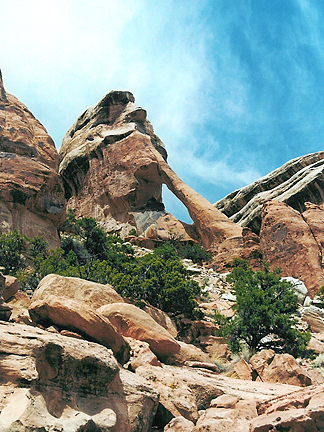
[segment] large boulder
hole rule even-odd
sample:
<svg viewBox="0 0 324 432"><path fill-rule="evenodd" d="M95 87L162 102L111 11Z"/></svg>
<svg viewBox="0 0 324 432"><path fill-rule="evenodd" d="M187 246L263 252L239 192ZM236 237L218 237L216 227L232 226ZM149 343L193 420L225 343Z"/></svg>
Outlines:
<svg viewBox="0 0 324 432"><path fill-rule="evenodd" d="M148 343L151 349L160 359L164 359L171 355L178 353L180 350L180 345L163 327L158 324L145 312L139 308L133 305L124 303L116 303L103 306L97 310L98 313L108 319L120 334Z"/></svg>
<svg viewBox="0 0 324 432"><path fill-rule="evenodd" d="M58 228L64 219L65 213L65 194L62 180L58 173L58 164L59 160L55 145L52 139L48 134L46 130L27 108L15 97L5 92L0 72L0 190L0 232L6 232L17 228L20 233L33 237L37 235L43 236L52 248L59 247Z"/></svg>
<svg viewBox="0 0 324 432"><path fill-rule="evenodd" d="M277 354L272 350L264 350L251 357L250 364L253 370L252 375L258 376L262 381L272 383L280 383L301 386L308 386L312 384L312 381L304 368L298 364L294 357L288 354Z"/></svg>
<svg viewBox="0 0 324 432"><path fill-rule="evenodd" d="M37 300L31 303L29 307L29 312L32 320L46 327L53 325L59 328L74 331L86 338L99 343L109 348L111 348L119 362L124 363L129 360L130 347L123 337L117 332L112 324L103 316L80 301L68 299L63 297L59 298L53 296L49 296L42 300Z"/></svg>
<svg viewBox="0 0 324 432"><path fill-rule="evenodd" d="M152 424L158 404L158 394L147 381L119 367L111 351L99 344L67 337L45 331L40 329L22 325L0 323L1 343L0 369L1 373L0 400L0 430L4 432L15 431L25 432L36 431L79 432L84 431L123 432L148 432Z"/></svg>
<svg viewBox="0 0 324 432"><path fill-rule="evenodd" d="M19 283L17 278L12 276L7 275L6 274L5 279L3 286L2 287L0 282L0 292L5 302L6 301L7 301L13 297L18 292L19 288Z"/></svg>
<svg viewBox="0 0 324 432"><path fill-rule="evenodd" d="M33 294L33 300L43 300L48 296L64 297L76 300L81 301L94 309L96 309L104 305L112 303L120 303L124 301L122 297L109 285L105 285L74 277L66 277L54 274L49 274L42 279Z"/></svg>

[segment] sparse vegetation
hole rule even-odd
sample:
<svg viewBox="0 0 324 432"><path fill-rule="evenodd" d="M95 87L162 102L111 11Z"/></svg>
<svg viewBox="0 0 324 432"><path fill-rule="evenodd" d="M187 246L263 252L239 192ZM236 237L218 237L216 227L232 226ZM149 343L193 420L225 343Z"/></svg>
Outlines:
<svg viewBox="0 0 324 432"><path fill-rule="evenodd" d="M107 235L97 224L93 218L86 218L76 219L74 213L70 211L66 220L64 230L61 236L61 247L55 250L49 250L46 242L40 237L29 240L25 251L31 264L24 269L24 261L21 255L23 248L23 239L17 231L0 236L0 264L5 268L5 272L16 275L19 279L22 289L34 290L41 279L50 273L78 277L105 284L109 282L121 295L132 299L139 305L146 302L171 314L183 314L190 318L201 317L195 298L200 295L200 288L197 282L191 280L180 260L176 247L166 242L152 253L136 259L132 247L126 245L117 235Z"/></svg>

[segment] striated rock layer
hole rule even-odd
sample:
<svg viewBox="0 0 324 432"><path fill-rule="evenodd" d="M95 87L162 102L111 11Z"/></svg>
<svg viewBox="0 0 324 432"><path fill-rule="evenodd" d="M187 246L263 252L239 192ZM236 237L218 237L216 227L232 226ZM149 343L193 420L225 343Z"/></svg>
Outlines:
<svg viewBox="0 0 324 432"><path fill-rule="evenodd" d="M120 91L111 91L98 104L86 110L76 121L64 137L60 151L60 172L64 181L69 207L75 210L77 215L92 216L104 226L107 231L119 230L123 235L135 226L140 234L150 229L150 237L167 239L166 231L170 231L186 240L191 240L192 231L184 224L179 223L173 216L165 212L161 194L162 184L166 185L186 206L205 247L217 250L223 242L233 239L230 246L236 248L242 246L242 229L188 186L182 182L166 162L166 153L163 143L154 133L151 123L146 119L146 111L134 104L134 97L130 92Z"/></svg>
<svg viewBox="0 0 324 432"><path fill-rule="evenodd" d="M59 243L57 228L64 218L65 202L63 183L58 173L58 155L53 141L43 126L17 98L5 92L0 71L0 232L5 232L17 228L20 232L32 237L36 235L41 235L47 240L51 247L57 247Z"/></svg>
<svg viewBox="0 0 324 432"><path fill-rule="evenodd" d="M316 204L321 204L324 200L324 179L323 175L324 163L324 151L310 154L292 160L272 172L249 185L233 192L214 204L216 208L220 210L235 222L259 232L261 224L261 215L262 205L265 201L274 199L286 203L293 208L300 212L305 211L305 202L310 202Z"/></svg>

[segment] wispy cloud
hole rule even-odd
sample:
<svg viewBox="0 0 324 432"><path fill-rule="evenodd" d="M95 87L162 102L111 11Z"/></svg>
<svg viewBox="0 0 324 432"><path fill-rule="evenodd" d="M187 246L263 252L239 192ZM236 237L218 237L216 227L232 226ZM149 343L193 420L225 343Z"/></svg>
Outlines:
<svg viewBox="0 0 324 432"><path fill-rule="evenodd" d="M6 88L22 100L45 125L59 146L64 133L82 111L112 89L125 89L133 92L137 103L146 109L156 131L167 147L171 166L190 186L198 186L201 193L212 201L220 199L223 194L252 181L296 156L321 149L324 138L323 95L324 49L324 4L319 0L244 0L237 2L206 0L183 2L168 0L157 2L146 0L57 0L53 2L46 0L12 0L1 4L0 64Z"/></svg>

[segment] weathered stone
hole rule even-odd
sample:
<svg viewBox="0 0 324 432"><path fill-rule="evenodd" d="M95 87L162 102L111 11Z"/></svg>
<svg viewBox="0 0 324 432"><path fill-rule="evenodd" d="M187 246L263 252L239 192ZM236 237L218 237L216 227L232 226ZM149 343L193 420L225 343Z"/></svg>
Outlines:
<svg viewBox="0 0 324 432"><path fill-rule="evenodd" d="M241 432L250 432L250 422L244 419L238 419L224 418L218 417L221 413L214 409L207 409L198 420L192 432L226 432L230 431Z"/></svg>
<svg viewBox="0 0 324 432"><path fill-rule="evenodd" d="M192 431L194 427L194 423L188 420L181 416L173 418L166 426L165 425L164 432L192 432Z"/></svg>
<svg viewBox="0 0 324 432"><path fill-rule="evenodd" d="M324 283L324 271L322 267L319 248L310 228L305 221L301 214L284 203L272 200L264 203L262 211L262 224L260 234L260 250L264 259L273 267L279 265L282 269L283 276L291 276L295 278L303 280L312 298Z"/></svg>
<svg viewBox="0 0 324 432"><path fill-rule="evenodd" d="M32 238L36 235L42 235L52 248L59 247L59 239L57 229L62 222L65 215L65 195L62 181L58 173L58 155L53 141L45 129L26 107L13 96L6 93L1 79L0 84L0 92L3 96L1 101L0 120L0 232L5 232L17 228L21 234L25 234Z"/></svg>
<svg viewBox="0 0 324 432"><path fill-rule="evenodd" d="M148 432L152 424L158 404L158 394L147 381L136 375L119 368L110 350L98 344L66 337L28 326L0 323L1 343L0 370L1 377L0 396L0 430L4 432L15 431L25 432L36 431L79 432L83 431L124 432Z"/></svg>
<svg viewBox="0 0 324 432"><path fill-rule="evenodd" d="M120 334L124 336L131 337L148 343L152 351L156 354L159 359L163 359L180 351L180 345L165 329L154 321L148 314L139 308L130 304L122 303L116 303L103 306L96 311L100 314L108 319Z"/></svg>
<svg viewBox="0 0 324 432"><path fill-rule="evenodd" d="M183 342L178 341L180 348L179 352L169 357L166 362L171 365L183 365L188 362L211 363L211 360L207 353L204 352L199 348L191 344L187 344Z"/></svg>
<svg viewBox="0 0 324 432"><path fill-rule="evenodd" d="M162 367L162 365L155 355L150 349L149 344L132 338L126 337L126 339L129 344L131 348L131 357L129 361L129 365L128 369L135 371L139 367L148 364L154 366Z"/></svg>
<svg viewBox="0 0 324 432"><path fill-rule="evenodd" d="M107 319L85 304L79 301L62 297L59 299L53 296L48 296L43 300L37 300L32 303L29 308L29 312L32 320L46 327L53 325L61 329L65 329L77 332L87 339L97 342L107 347L112 349L119 362L124 363L129 360L130 347L120 334L116 331L112 324Z"/></svg>
<svg viewBox="0 0 324 432"><path fill-rule="evenodd" d="M156 322L167 330L174 338L177 337L178 333L177 328L175 324L167 314L163 311L150 305L147 305L142 309L151 316Z"/></svg>
<svg viewBox="0 0 324 432"><path fill-rule="evenodd" d="M146 365L136 369L136 373L151 382L152 386L160 393L160 405L164 408L159 410L164 416L165 421L164 426L174 417L181 415L191 421L196 422L198 410L203 410L208 408L212 400L221 395L228 394L236 397L246 402L253 401L255 411L255 400L264 401L280 395L291 393L299 388L295 386L280 384L249 381L235 379L213 373L209 371L200 369L192 369L187 367L165 366L161 368ZM253 411L251 407L245 409L243 406L239 409Z"/></svg>
<svg viewBox="0 0 324 432"><path fill-rule="evenodd" d="M246 380L252 380L252 369L250 365L242 358L239 362L235 364L234 369L235 373L237 374L239 378Z"/></svg>
<svg viewBox="0 0 324 432"><path fill-rule="evenodd" d="M307 322L312 332L319 333L320 333L324 332L324 310L315 306L308 306L303 309L302 313L302 317L303 321Z"/></svg>
<svg viewBox="0 0 324 432"><path fill-rule="evenodd" d="M104 305L117 302L120 303L124 301L122 297L109 285L105 285L74 277L65 277L54 274L49 274L42 279L39 284L33 295L33 300L42 300L49 296L65 297L81 301L94 309L96 309Z"/></svg>
<svg viewBox="0 0 324 432"><path fill-rule="evenodd" d="M292 160L251 184L233 192L213 205L223 212L235 222L251 228L256 232L260 231L262 204L268 200L274 200L286 203L299 212L303 212L306 208L305 203L309 201L315 204L321 204L323 201L323 195L322 191L324 187L323 174L323 167L324 151L310 154Z"/></svg>
<svg viewBox="0 0 324 432"><path fill-rule="evenodd" d="M235 406L238 401L238 398L230 395L226 395L224 394L212 400L210 404L210 407L221 408L231 408Z"/></svg>
<svg viewBox="0 0 324 432"><path fill-rule="evenodd" d="M308 386L312 384L312 380L308 375L306 370L298 364L294 357L288 354L275 354L273 350L264 350L251 357L250 362L253 369L264 382L280 383L301 386Z"/></svg>
<svg viewBox="0 0 324 432"><path fill-rule="evenodd" d="M159 238L164 240L170 237L169 229L172 235L183 236L185 240L195 240L200 237L204 246L220 253L228 255L227 260L231 261L234 249L238 256L242 248L242 228L234 223L191 188L182 182L166 162L166 152L160 139L155 135L151 124L146 118L146 111L134 105L135 97L128 91L112 91L94 106L87 109L76 121L64 137L60 151L60 172L64 181L66 193L69 200L68 207L75 210L77 216L94 216L107 231L120 231L125 237L133 226L142 234L154 241ZM187 226L176 221L174 217L165 212L161 194L162 184L166 185L187 208L199 235L191 238L193 231Z"/></svg>
<svg viewBox="0 0 324 432"><path fill-rule="evenodd" d="M19 284L18 279L12 276L6 275L5 278L5 285L3 290L2 291L2 295L3 299L7 302L10 299L18 292L19 288Z"/></svg>
<svg viewBox="0 0 324 432"><path fill-rule="evenodd" d="M308 294L308 291L305 285L301 280L289 276L287 277L283 277L282 279L287 281L290 282L294 291L297 295L298 296L299 304L303 305L306 298Z"/></svg>

